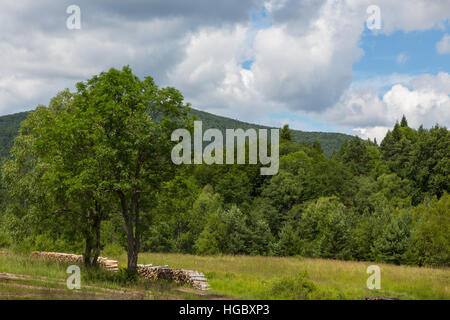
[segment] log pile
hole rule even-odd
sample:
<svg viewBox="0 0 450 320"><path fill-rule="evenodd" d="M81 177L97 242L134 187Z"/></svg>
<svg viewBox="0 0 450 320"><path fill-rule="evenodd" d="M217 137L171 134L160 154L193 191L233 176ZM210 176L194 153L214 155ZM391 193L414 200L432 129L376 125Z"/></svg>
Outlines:
<svg viewBox="0 0 450 320"><path fill-rule="evenodd" d="M98 257L97 261L99 265L103 268L108 271L117 272L119 271L118 262L118 261L110 259L103 257Z"/></svg>
<svg viewBox="0 0 450 320"><path fill-rule="evenodd" d="M64 253L48 252L40 252L36 251L31 254L32 257L38 257L53 260L64 263L70 263L81 264L85 261L82 255L68 254ZM98 257L97 261L100 267L106 270L115 272L119 271L118 265L118 261L102 257Z"/></svg>
<svg viewBox="0 0 450 320"><path fill-rule="evenodd" d="M172 269L167 266L154 266L150 264L146 265L139 264L137 267L138 274L144 278L151 280L162 280L173 281L178 284L185 285L189 285L195 288L202 290L209 290L210 288L206 278L203 273L195 271L190 270L178 269Z"/></svg>
<svg viewBox="0 0 450 320"><path fill-rule="evenodd" d="M178 284L183 285L189 285L200 290L209 290L210 287L204 274L200 272L189 270L168 268L168 266L158 266L138 264L137 269L139 275L146 279L153 280L160 280L173 281ZM82 264L84 260L82 255L50 252L39 252L37 251L32 253L32 257L38 257L52 260L64 263ZM106 270L114 272L119 271L118 265L118 261L102 257L99 257L97 261L100 266Z"/></svg>

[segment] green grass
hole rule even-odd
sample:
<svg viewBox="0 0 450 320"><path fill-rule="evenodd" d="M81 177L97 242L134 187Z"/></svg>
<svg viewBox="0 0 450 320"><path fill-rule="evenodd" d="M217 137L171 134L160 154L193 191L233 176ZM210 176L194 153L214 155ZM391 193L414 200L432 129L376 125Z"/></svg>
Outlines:
<svg viewBox="0 0 450 320"><path fill-rule="evenodd" d="M206 298L193 291L180 291L177 285L163 281L149 281L137 278L132 280L124 270L118 273L113 273L102 270L88 270L81 265L81 290L69 290L66 285L66 281L69 276L66 272L68 264L47 260L9 252L6 256L0 254L0 273L17 275L20 279L7 279L0 277L0 299L198 299Z"/></svg>
<svg viewBox="0 0 450 320"><path fill-rule="evenodd" d="M450 299L450 268L425 268L379 264L381 271L381 290L367 290L366 283L368 276L366 270L369 265L377 263L361 262L352 262L318 259L247 256L199 256L180 254L167 254L145 253L140 254L139 263L158 265L168 265L173 268L181 268L205 272L212 289L206 296L187 288L180 289L177 285L163 281L152 282L142 280L130 281L126 277L126 273L113 274L105 271L89 271L82 267L82 291L70 291L65 287L67 265L13 253L6 256L0 256L0 272L25 275L30 278L25 280L0 280L0 299L10 298L17 299L171 299L212 299L219 298L250 299L362 299L366 296L386 296L404 299ZM118 259L121 267L126 266L126 253L112 258Z"/></svg>
<svg viewBox="0 0 450 320"><path fill-rule="evenodd" d="M386 296L404 299L450 299L450 269L446 268L435 269L363 262L352 262L318 259L248 256L230 256L204 257L180 254L168 254L142 253L139 258L140 263L159 265L169 265L169 267L189 269L204 272L212 288L212 293L239 299L281 299L301 297L304 292L294 292L290 295L275 290L283 280L287 287L298 288L303 288L306 283L307 287L310 282L298 282L299 274L306 272L307 276L305 281L311 281L316 288L303 297L309 299L362 299L366 296ZM366 281L369 276L366 272L367 267L372 264L378 264L381 269L381 290L369 290L366 286ZM120 264L126 264L126 255L118 257Z"/></svg>

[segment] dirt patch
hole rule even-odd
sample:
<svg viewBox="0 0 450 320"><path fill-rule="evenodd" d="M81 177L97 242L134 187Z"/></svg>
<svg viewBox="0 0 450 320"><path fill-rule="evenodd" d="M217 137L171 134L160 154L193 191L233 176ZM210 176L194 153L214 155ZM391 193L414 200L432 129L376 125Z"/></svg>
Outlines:
<svg viewBox="0 0 450 320"><path fill-rule="evenodd" d="M30 277L22 275L11 274L7 273L0 273L0 279L3 280L22 280L30 280Z"/></svg>
<svg viewBox="0 0 450 320"><path fill-rule="evenodd" d="M207 299L216 300L232 300L231 298L223 296L212 294L207 292L189 288L183 287L181 287L176 290L179 291L179 292L191 294L199 296L203 299L203 298Z"/></svg>

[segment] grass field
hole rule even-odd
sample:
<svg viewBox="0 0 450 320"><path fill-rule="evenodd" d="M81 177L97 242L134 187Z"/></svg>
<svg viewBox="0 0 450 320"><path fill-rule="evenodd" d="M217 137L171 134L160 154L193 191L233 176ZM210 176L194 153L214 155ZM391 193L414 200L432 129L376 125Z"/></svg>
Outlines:
<svg viewBox="0 0 450 320"><path fill-rule="evenodd" d="M145 281L138 279L134 281L130 281L125 272L116 274L102 270L88 271L81 265L81 290L69 290L66 285L66 279L70 275L66 273L67 264L36 258L32 258L27 255L15 254L11 252L7 255L0 255L0 299L98 299L119 300L130 299L134 300L141 299L205 299L216 298L210 294L206 295L189 288L180 287L174 284L163 281Z"/></svg>
<svg viewBox="0 0 450 320"><path fill-rule="evenodd" d="M403 299L450 299L450 269L438 269L378 264L381 269L381 290L367 290L366 281L369 276L366 272L367 267L374 263L337 261L333 260L270 257L229 256L215 257L204 257L176 254L155 254L145 253L140 255L140 262L173 267L198 270L205 273L214 293L240 299L261 299L296 298L296 289L302 290L297 275L303 272L307 273L307 278L312 281L316 289L306 298L317 299L362 299L366 296L388 296ZM126 255L118 257L120 263L126 263ZM285 292L276 288L284 284L286 288ZM300 292L297 296L302 296Z"/></svg>
<svg viewBox="0 0 450 320"><path fill-rule="evenodd" d="M99 271L92 273L82 269L82 290L75 292L65 289L66 266L54 262L32 259L27 256L10 253L6 256L0 256L0 272L25 276L30 278L19 280L0 280L0 298L30 298L105 299L211 299L223 298L246 299L362 299L366 296L386 296L403 299L450 299L450 269L438 269L378 264L381 269L381 290L368 290L366 286L367 277L366 267L374 263L358 262L349 262L319 259L235 256L201 257L192 255L140 253L139 263L158 265L201 271L205 273L212 288L206 295L193 289L184 288L165 282L149 282L139 281L130 283L123 280L121 275L112 276ZM126 266L126 254L108 258L118 259L121 266Z"/></svg>

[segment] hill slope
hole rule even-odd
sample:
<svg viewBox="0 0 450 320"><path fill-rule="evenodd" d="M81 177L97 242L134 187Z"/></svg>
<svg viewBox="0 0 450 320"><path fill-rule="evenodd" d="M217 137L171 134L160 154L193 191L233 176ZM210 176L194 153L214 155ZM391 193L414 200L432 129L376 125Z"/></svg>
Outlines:
<svg viewBox="0 0 450 320"><path fill-rule="evenodd" d="M315 132L308 132L296 130L292 130L292 138L298 143L306 143L310 145L316 140L320 142L325 155L330 156L335 151L339 150L343 142L352 138L350 135L339 133ZM222 131L226 129L235 129L240 128L245 130L251 128L259 129L260 128L271 128L271 127L252 124L216 115L202 111L192 109L191 114L199 119L203 121L203 130L211 128L216 128Z"/></svg>
<svg viewBox="0 0 450 320"><path fill-rule="evenodd" d="M19 128L22 121L26 119L28 112L24 112L0 117L0 159L8 155L10 149L13 143L14 138L18 133Z"/></svg>
<svg viewBox="0 0 450 320"><path fill-rule="evenodd" d="M338 150L344 141L350 139L352 136L340 133L308 132L292 130L292 135L295 141L299 143L303 142L311 144L316 140L320 142L324 151L325 155L329 156L336 150ZM14 137L18 134L19 127L21 122L26 119L28 112L14 114L0 117L0 159L7 156L12 145ZM226 129L235 129L240 128L245 130L251 128L259 129L260 128L270 128L266 126L256 125L220 116L194 109L192 109L190 113L199 120L203 120L203 126L204 130L211 128L217 128L223 131Z"/></svg>

